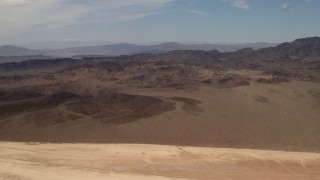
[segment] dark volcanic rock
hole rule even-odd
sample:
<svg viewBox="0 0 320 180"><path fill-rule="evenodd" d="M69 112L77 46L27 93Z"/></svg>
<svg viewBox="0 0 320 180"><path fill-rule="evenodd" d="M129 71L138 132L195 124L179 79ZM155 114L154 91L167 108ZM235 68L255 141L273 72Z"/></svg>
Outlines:
<svg viewBox="0 0 320 180"><path fill-rule="evenodd" d="M221 78L220 77L217 81L217 84L222 87L232 87L243 86L247 86L251 84L245 80L244 80L239 77L226 76Z"/></svg>

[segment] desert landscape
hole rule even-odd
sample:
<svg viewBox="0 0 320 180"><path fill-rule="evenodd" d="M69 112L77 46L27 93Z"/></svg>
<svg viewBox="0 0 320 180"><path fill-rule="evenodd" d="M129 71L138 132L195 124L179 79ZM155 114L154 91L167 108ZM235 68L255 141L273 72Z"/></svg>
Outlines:
<svg viewBox="0 0 320 180"><path fill-rule="evenodd" d="M257 50L247 48L232 52L227 52L192 50L179 50L156 54L145 53L132 55L73 58L39 59L15 62L0 63L0 140L1 164L0 177L4 179L43 179L47 173L54 173L49 179L206 179L318 179L320 175L320 86L320 37L312 37Z"/></svg>
<svg viewBox="0 0 320 180"><path fill-rule="evenodd" d="M125 143L152 144L263 149L318 152L320 148L320 92L319 77L320 37L297 39L290 43L284 43L277 46L258 50L245 49L234 52L221 53L217 51L175 51L158 54L141 54L126 56L73 59L62 59L32 60L0 64L0 141L67 143Z"/></svg>
<svg viewBox="0 0 320 180"><path fill-rule="evenodd" d="M0 0L0 180L320 180L320 22L320 0L123 0Z"/></svg>

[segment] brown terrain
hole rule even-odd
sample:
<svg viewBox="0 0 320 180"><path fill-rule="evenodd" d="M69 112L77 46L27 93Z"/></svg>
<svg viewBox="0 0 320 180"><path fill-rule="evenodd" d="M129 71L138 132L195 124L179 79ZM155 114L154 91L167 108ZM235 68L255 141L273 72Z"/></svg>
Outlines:
<svg viewBox="0 0 320 180"><path fill-rule="evenodd" d="M68 59L30 60L26 61L0 64L0 141L67 143L121 143L156 144L234 148L243 148L319 152L320 146L320 37L297 40L274 47L257 50L243 49L235 52L223 53L216 51L175 51L159 54L140 54L128 56L85 58L77 60Z"/></svg>

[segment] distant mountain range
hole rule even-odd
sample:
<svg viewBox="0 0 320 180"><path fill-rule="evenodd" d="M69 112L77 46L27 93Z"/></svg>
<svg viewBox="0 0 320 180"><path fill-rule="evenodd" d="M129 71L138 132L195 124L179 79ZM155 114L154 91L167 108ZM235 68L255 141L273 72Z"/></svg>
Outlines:
<svg viewBox="0 0 320 180"><path fill-rule="evenodd" d="M38 51L29 49L28 48L20 47L9 45L3 45L5 46L0 46L0 56L32 56L41 55L42 53Z"/></svg>
<svg viewBox="0 0 320 180"><path fill-rule="evenodd" d="M9 45L4 46L0 46L0 56L35 56L40 55L56 57L62 57L85 56L106 56L129 55L141 53L163 53L175 50L203 50L205 51L216 50L220 52L230 52L239 50L245 48L259 49L269 47L275 46L277 44L263 43L252 43L231 45L209 44L184 44L173 42L168 42L170 43L165 43L153 45L148 45L126 44L127 43L105 45L93 46L77 47L61 49L45 50L35 50L22 47L13 46Z"/></svg>
<svg viewBox="0 0 320 180"><path fill-rule="evenodd" d="M152 61L160 63L179 63L217 69L257 69L261 68L265 71L279 69L287 69L289 72L298 70L296 69L310 70L319 72L320 68L320 37L310 37L308 38L298 39L289 43L283 43L273 47L264 48L256 50L252 48L244 48L237 51L227 52L220 52L216 50L207 51L197 50L195 46L192 46L192 50L171 50L173 51L158 54L146 53L135 54L134 52L142 52L139 45L120 44L109 46L96 46L92 48L98 53L99 47L102 52L111 51L107 54L114 53L124 54L130 51L135 55L109 56L83 56L81 60L77 60L74 58L58 58L54 59L45 57L44 55L42 61L40 56L30 56L30 61L7 63L0 64L0 69L9 70L24 69L26 68L31 69L37 67L44 67L48 68L54 66L59 66L68 67L84 65L101 67L99 63L97 66L97 62L109 61L130 62L148 62ZM168 43L164 44L149 46L144 47L152 47L153 52L161 52L176 48L176 43ZM84 47L83 50L89 49L85 52L94 52L88 47ZM75 51L82 48L70 48L69 51L73 50ZM66 50L55 50L58 51L68 51ZM185 45L185 47L191 47L191 46Z"/></svg>
<svg viewBox="0 0 320 180"><path fill-rule="evenodd" d="M0 65L1 63L12 62L19 62L29 60L46 59L53 59L56 57L52 57L40 55L32 55L28 56L0 56Z"/></svg>

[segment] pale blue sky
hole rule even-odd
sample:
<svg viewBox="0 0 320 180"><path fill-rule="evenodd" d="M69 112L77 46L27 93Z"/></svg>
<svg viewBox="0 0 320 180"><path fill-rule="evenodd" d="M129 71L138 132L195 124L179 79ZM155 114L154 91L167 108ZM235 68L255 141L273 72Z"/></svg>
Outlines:
<svg viewBox="0 0 320 180"><path fill-rule="evenodd" d="M232 43L259 42L280 42L289 41L299 38L313 36L320 36L320 0L0 0L0 44L13 44L31 42L80 40L101 40L113 42L126 42L135 43L176 41L177 42L189 42Z"/></svg>

